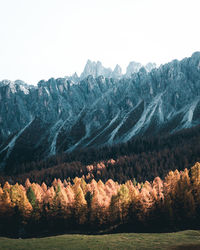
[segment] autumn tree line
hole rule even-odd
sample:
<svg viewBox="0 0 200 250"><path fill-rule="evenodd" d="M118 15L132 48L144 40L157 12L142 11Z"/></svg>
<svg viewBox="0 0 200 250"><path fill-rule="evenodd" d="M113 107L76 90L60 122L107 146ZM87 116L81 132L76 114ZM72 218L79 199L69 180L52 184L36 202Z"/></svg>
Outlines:
<svg viewBox="0 0 200 250"><path fill-rule="evenodd" d="M41 235L46 233L77 232L97 232L109 230L138 231L164 231L177 230L189 228L199 228L200 224L200 163L197 162L190 170L186 169L182 171L170 171L163 180L159 177L154 178L153 181L138 182L134 179L129 180L122 184L110 179L105 182L93 180L87 181L85 177L63 180L55 179L51 185L47 186L44 182L40 185L27 179L24 185L17 183L13 185L6 182L0 188L0 230L1 234L17 237L24 237L32 235Z"/></svg>

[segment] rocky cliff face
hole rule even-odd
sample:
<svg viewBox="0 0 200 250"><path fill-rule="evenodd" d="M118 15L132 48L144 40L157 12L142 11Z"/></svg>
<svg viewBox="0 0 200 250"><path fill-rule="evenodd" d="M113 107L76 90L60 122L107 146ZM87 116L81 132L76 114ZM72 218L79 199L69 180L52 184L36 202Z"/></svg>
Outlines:
<svg viewBox="0 0 200 250"><path fill-rule="evenodd" d="M41 80L36 87L27 85L21 81L1 81L0 86L0 162L1 168L13 161L23 162L33 159L40 159L60 152L73 150L84 147L93 147L117 143L125 142L138 135L151 135L159 133L172 133L178 130L200 124L200 52L196 52L190 58L186 58L181 61L175 60L158 68L151 69L149 73L143 66L125 77L119 77L121 71L119 67L115 68L116 77L109 78L99 63L96 72L88 71L91 75L83 74L80 79L76 74L71 78L50 79L46 82ZM95 74L96 78L91 76Z"/></svg>
<svg viewBox="0 0 200 250"><path fill-rule="evenodd" d="M132 61L132 63L131 61L127 67L126 72L123 76L122 69L119 64L117 64L114 69L113 72L111 68L105 68L102 64L101 62L97 61L97 62L89 60L88 60L84 68L84 70L80 76L80 79L76 73L72 76L66 78L76 82L77 82L84 79L85 78L90 75L96 78L100 76L104 76L106 78L115 78L113 79L127 78L131 77L132 74L139 72L139 71L143 66L147 72L149 72L155 68L156 68L156 64L154 63L149 63L144 66L140 63Z"/></svg>
<svg viewBox="0 0 200 250"><path fill-rule="evenodd" d="M112 73L112 70L109 68L105 68L100 61L94 62L93 60L93 62L89 60L88 60L86 64L83 72L80 77L80 79L83 79L89 75L91 75L95 78L102 75L105 77L111 77Z"/></svg>

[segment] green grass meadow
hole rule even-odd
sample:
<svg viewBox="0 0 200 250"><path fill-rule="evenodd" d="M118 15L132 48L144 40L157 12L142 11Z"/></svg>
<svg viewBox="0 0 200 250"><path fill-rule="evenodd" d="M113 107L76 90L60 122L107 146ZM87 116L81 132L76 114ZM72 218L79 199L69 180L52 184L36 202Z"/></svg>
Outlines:
<svg viewBox="0 0 200 250"><path fill-rule="evenodd" d="M28 249L26 250L55 249L118 249L136 249L140 250L147 249L175 249L186 250L200 249L200 231L187 230L189 231L185 231L173 233L123 233L117 234L95 235L88 235L70 234L48 237L41 238L19 239L13 239L4 237L0 237L0 250L6 250L8 249L13 250L21 250Z"/></svg>

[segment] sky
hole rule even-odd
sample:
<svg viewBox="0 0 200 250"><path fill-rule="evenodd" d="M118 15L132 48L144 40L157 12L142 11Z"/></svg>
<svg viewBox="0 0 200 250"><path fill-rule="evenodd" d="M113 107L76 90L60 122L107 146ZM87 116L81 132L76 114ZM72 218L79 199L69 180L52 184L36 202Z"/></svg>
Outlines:
<svg viewBox="0 0 200 250"><path fill-rule="evenodd" d="M35 84L42 79L47 80L52 77L57 78L72 75L75 71L79 74L82 72L87 60L101 61L104 66L114 68L116 64L120 64L124 73L130 60L145 64L149 62L154 62L158 65L166 63L174 59L180 59L191 56L193 52L200 51L200 0L0 0L0 80L7 79L14 81L20 79L30 84Z"/></svg>

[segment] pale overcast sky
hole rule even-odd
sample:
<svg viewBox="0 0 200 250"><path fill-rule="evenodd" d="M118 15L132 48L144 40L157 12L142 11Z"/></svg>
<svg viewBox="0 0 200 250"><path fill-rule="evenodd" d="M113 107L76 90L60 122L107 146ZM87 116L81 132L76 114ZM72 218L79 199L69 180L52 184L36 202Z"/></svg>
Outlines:
<svg viewBox="0 0 200 250"><path fill-rule="evenodd" d="M35 84L42 79L48 80L51 77L61 77L73 74L76 70L80 75L88 58L95 61L100 60L104 66L113 68L117 63L121 65L124 72L127 66L130 61L137 61L145 64L150 61L159 64L168 62L175 58L180 59L190 56L195 51L200 51L200 0L0 0L0 80L5 79L15 80L20 79L28 83Z"/></svg>

